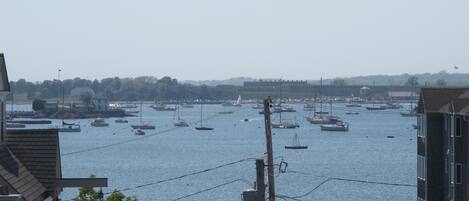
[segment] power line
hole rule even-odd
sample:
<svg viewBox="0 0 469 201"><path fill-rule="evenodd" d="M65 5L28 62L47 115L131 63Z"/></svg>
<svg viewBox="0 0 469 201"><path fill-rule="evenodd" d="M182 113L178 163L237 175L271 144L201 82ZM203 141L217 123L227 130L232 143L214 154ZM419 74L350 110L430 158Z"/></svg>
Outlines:
<svg viewBox="0 0 469 201"><path fill-rule="evenodd" d="M163 183L180 179L187 177L204 173L212 171L225 167L233 165L247 161L252 160L254 160L254 158L246 158L240 160L227 163L223 164L217 166L194 172L178 176L165 179L157 181L139 185L134 187L126 188L119 190L116 191L127 191L150 186ZM105 194L109 194L113 192L107 192L109 193L105 193ZM237 179L240 181L243 179Z"/></svg>
<svg viewBox="0 0 469 201"><path fill-rule="evenodd" d="M199 191L183 196L177 198L170 201L176 201L180 200L197 195L205 192L209 191L225 186L242 180L240 179L234 179L236 180L229 181L212 187Z"/></svg>
<svg viewBox="0 0 469 201"><path fill-rule="evenodd" d="M289 171L286 173L295 173L305 175L311 175L313 176L326 178L326 179L312 189L305 193L301 195L294 196L290 196L277 194L276 196L279 196L283 198L291 199L297 201L302 201L298 199L301 198L308 196L323 185L331 181L340 181L353 182L370 184L383 185L393 186L410 187L417 187L417 185L398 183L380 182L374 181L370 181L354 179L343 178L335 177L330 177L320 176L312 174L299 172L295 171Z"/></svg>

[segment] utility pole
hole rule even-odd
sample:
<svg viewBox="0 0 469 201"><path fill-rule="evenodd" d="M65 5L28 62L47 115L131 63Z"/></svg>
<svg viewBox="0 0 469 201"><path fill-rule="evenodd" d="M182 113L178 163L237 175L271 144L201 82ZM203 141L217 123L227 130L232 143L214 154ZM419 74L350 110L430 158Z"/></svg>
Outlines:
<svg viewBox="0 0 469 201"><path fill-rule="evenodd" d="M272 142L272 138L271 121L271 117L270 112L271 104L272 102L270 97L264 100L264 110L265 126L266 144L267 152L268 174L269 199L269 201L275 201L275 192L274 171L273 153Z"/></svg>
<svg viewBox="0 0 469 201"><path fill-rule="evenodd" d="M265 201L265 183L264 164L264 160L262 159L257 159L256 162L256 172L257 196L257 200L255 201Z"/></svg>

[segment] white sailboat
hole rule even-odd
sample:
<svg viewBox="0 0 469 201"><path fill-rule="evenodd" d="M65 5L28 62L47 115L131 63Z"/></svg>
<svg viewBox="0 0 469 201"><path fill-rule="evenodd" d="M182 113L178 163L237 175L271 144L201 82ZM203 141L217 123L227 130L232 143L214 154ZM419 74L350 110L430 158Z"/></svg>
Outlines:
<svg viewBox="0 0 469 201"><path fill-rule="evenodd" d="M242 102L241 95L239 95L237 100L235 104L233 105L236 107L241 107L242 106Z"/></svg>
<svg viewBox="0 0 469 201"><path fill-rule="evenodd" d="M176 127L188 127L189 125L186 121L180 118L180 108L178 104L176 107L176 109L177 119L175 120L174 125Z"/></svg>

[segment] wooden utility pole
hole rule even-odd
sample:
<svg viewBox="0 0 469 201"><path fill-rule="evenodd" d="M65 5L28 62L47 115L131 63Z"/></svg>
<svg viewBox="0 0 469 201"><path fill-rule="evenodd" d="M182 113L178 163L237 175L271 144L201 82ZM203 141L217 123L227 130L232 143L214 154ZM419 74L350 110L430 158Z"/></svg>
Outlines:
<svg viewBox="0 0 469 201"><path fill-rule="evenodd" d="M269 201L275 201L275 191L274 172L273 151L272 144L272 140L271 119L270 111L271 105L271 98L269 97L269 98L264 100L264 110L265 126L266 144L267 152L268 174L269 199Z"/></svg>
<svg viewBox="0 0 469 201"><path fill-rule="evenodd" d="M255 201L265 201L265 183L264 164L264 160L262 159L257 159L256 162L256 172L257 196L257 200Z"/></svg>

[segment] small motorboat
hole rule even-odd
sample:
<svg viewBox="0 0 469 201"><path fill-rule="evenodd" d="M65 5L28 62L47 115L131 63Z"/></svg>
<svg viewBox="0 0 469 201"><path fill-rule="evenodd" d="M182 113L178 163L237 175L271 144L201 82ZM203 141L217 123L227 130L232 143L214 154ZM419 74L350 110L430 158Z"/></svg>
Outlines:
<svg viewBox="0 0 469 201"><path fill-rule="evenodd" d="M174 126L177 127L188 127L189 125L188 123L181 119L179 119L175 121Z"/></svg>
<svg viewBox="0 0 469 201"><path fill-rule="evenodd" d="M150 108L154 109L156 111L176 111L176 107L172 107L168 106L165 104L159 102L155 102L155 104L150 106Z"/></svg>
<svg viewBox="0 0 469 201"><path fill-rule="evenodd" d="M135 124L137 125L132 125L130 126L134 129L149 130L154 130L155 128L155 126L146 124Z"/></svg>
<svg viewBox="0 0 469 201"><path fill-rule="evenodd" d="M145 135L145 132L141 129L136 129L134 132L135 135Z"/></svg>
<svg viewBox="0 0 469 201"><path fill-rule="evenodd" d="M349 115L357 115L360 113L358 112L352 111L348 111L344 114Z"/></svg>
<svg viewBox="0 0 469 201"><path fill-rule="evenodd" d="M220 112L218 113L220 114L233 114L233 111L222 111Z"/></svg>
<svg viewBox="0 0 469 201"><path fill-rule="evenodd" d="M345 132L349 130L349 124L345 122L338 122L334 124L325 124L320 126L322 131L340 131Z"/></svg>
<svg viewBox="0 0 469 201"><path fill-rule="evenodd" d="M180 105L182 106L180 107L185 108L194 108L194 105L185 103Z"/></svg>
<svg viewBox="0 0 469 201"><path fill-rule="evenodd" d="M384 110L388 109L384 106L369 106L365 108L368 110Z"/></svg>
<svg viewBox="0 0 469 201"><path fill-rule="evenodd" d="M96 127L107 127L110 125L106 122L105 121L105 120L101 118L99 118L95 119L92 123L91 121L91 126Z"/></svg>
<svg viewBox="0 0 469 201"><path fill-rule="evenodd" d="M124 119L117 119L116 118L115 123L128 123L128 120Z"/></svg>
<svg viewBox="0 0 469 201"><path fill-rule="evenodd" d="M352 103L351 104L347 104L344 106L349 107L360 107L363 105Z"/></svg>
<svg viewBox="0 0 469 201"><path fill-rule="evenodd" d="M242 121L247 122L250 120L247 118L246 118Z"/></svg>
<svg viewBox="0 0 469 201"><path fill-rule="evenodd" d="M81 132L81 129L79 124L69 123L62 122L62 126L60 127L58 127L58 131L61 132Z"/></svg>

